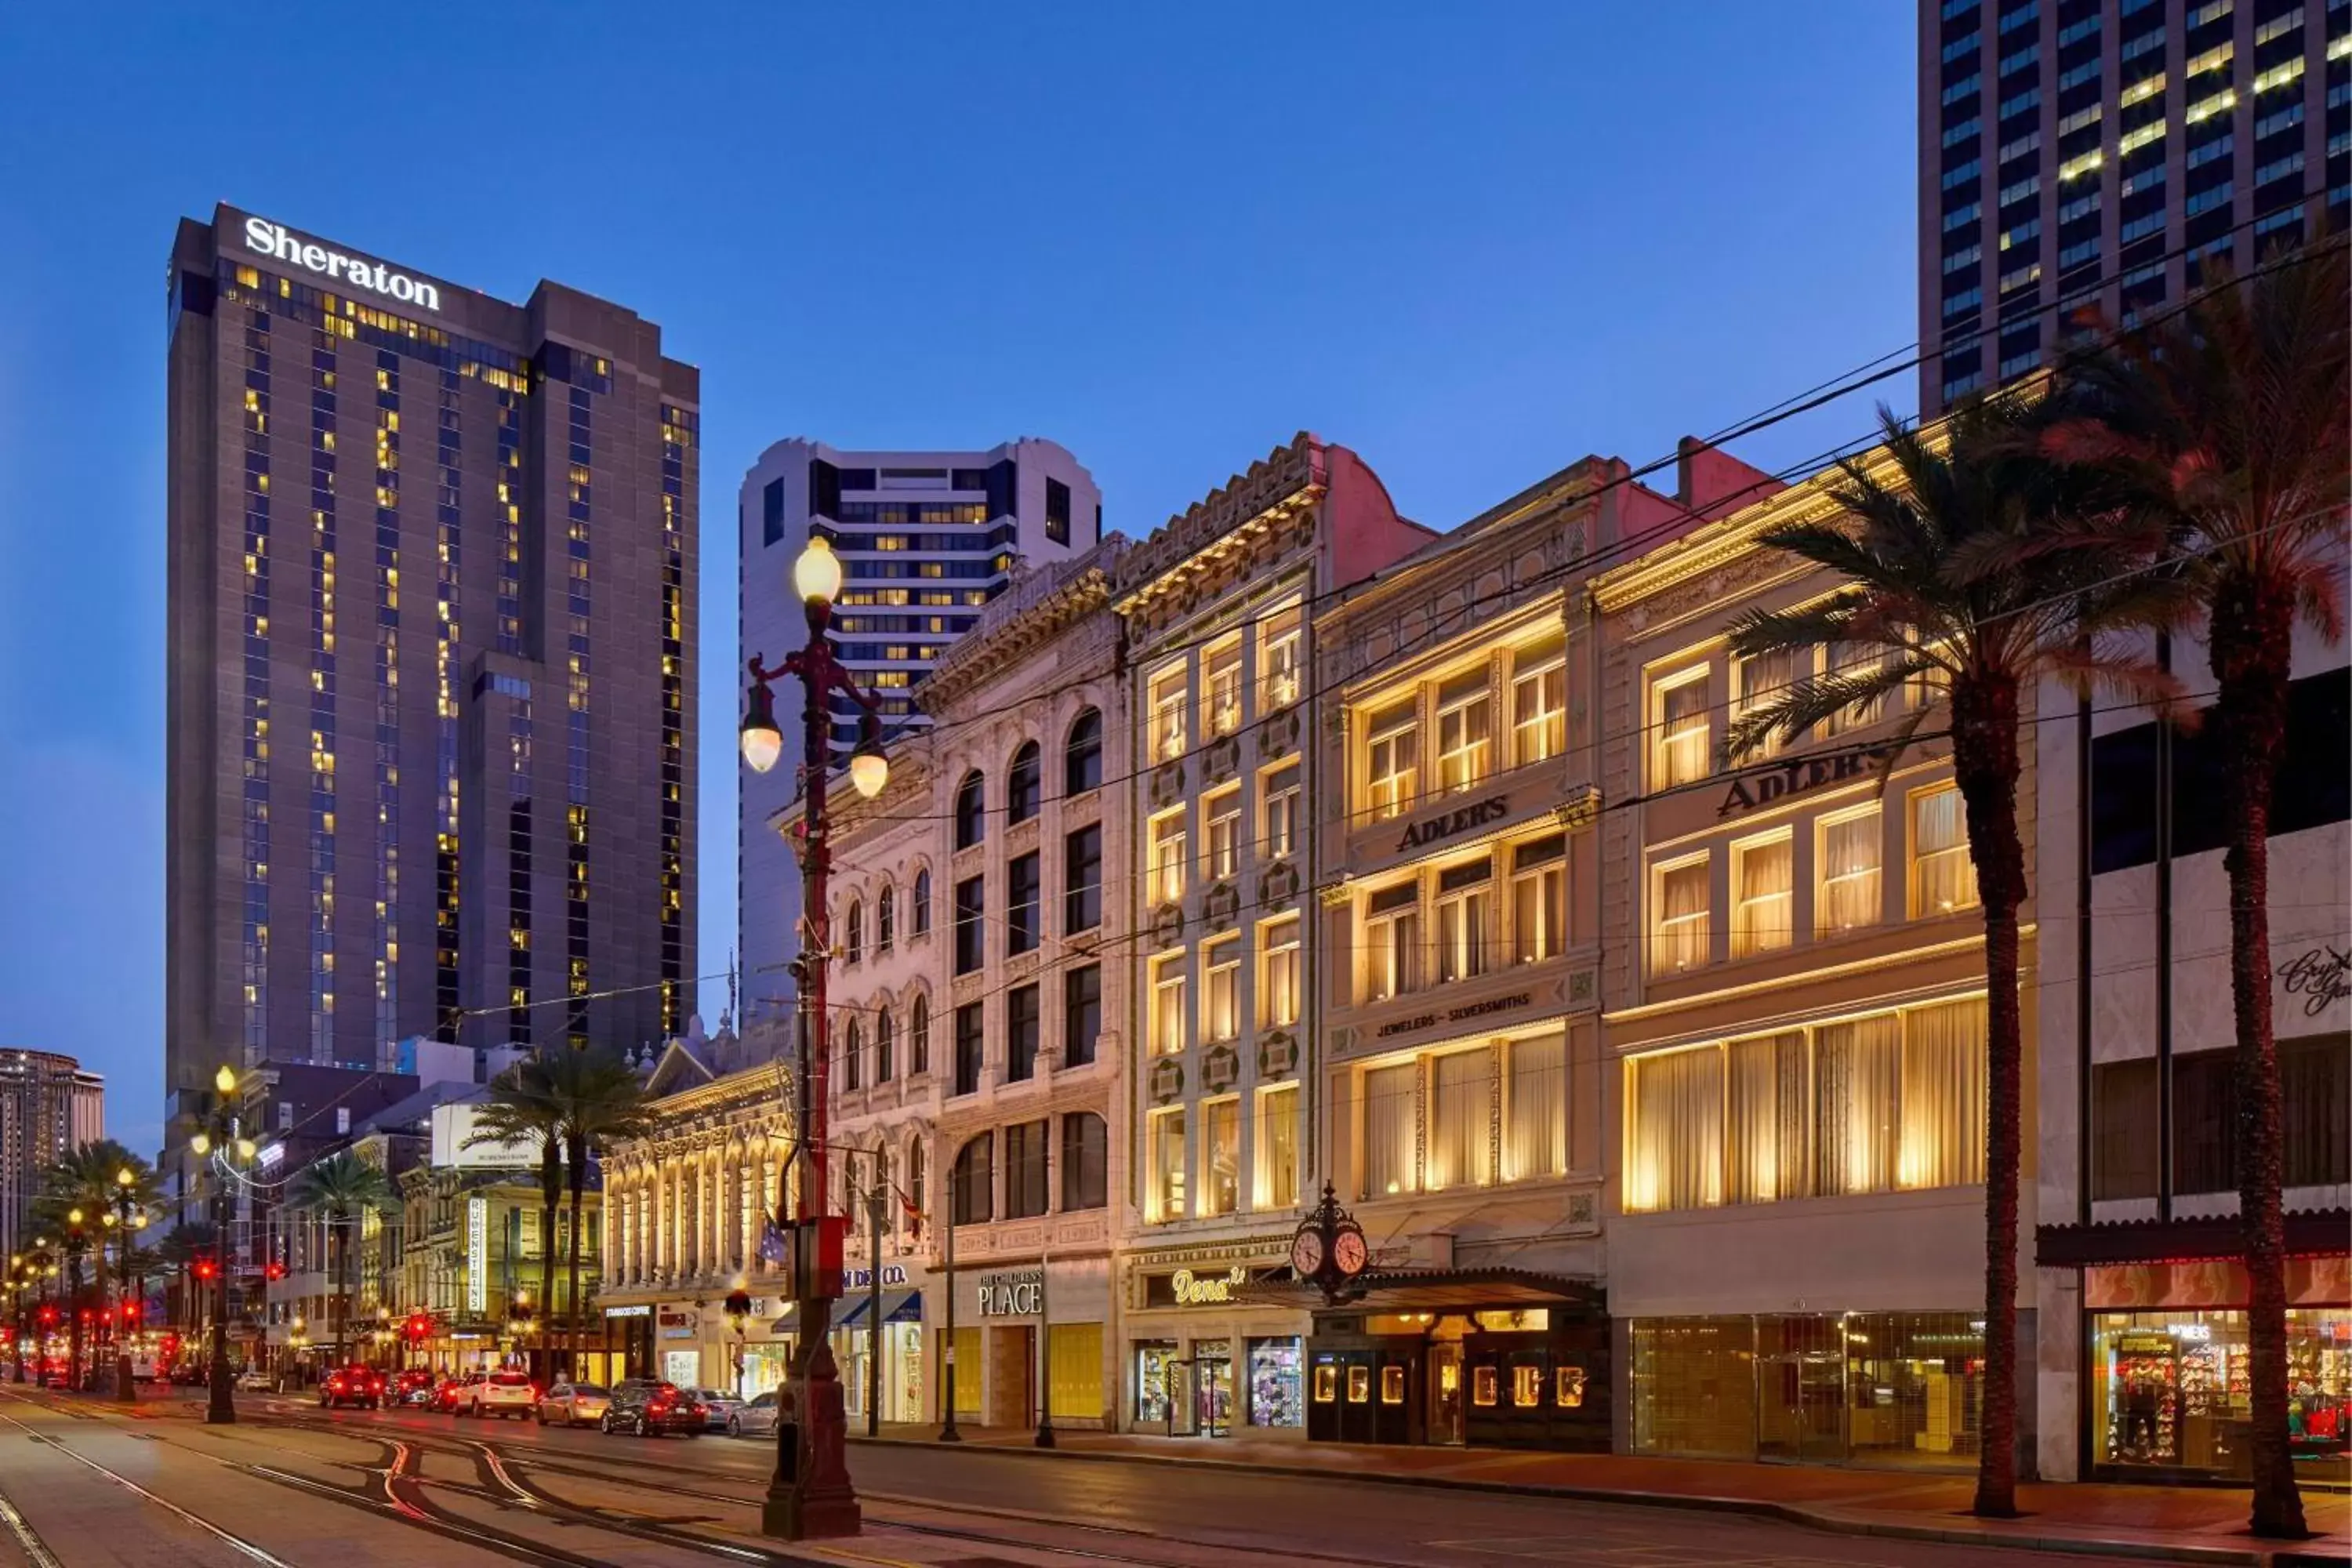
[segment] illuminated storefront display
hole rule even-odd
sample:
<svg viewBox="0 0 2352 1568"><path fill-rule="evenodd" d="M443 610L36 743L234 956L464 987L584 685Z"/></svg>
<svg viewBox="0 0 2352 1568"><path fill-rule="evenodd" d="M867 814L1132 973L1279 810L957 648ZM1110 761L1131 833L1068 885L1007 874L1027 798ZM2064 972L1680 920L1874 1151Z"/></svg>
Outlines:
<svg viewBox="0 0 2352 1568"><path fill-rule="evenodd" d="M2245 1314L2238 1310L2094 1312L2090 1331L2091 1436L2094 1464L2134 1470L2182 1469L2237 1479L2251 1479L2249 1352ZM2298 1473L2340 1485L2352 1479L2352 1311L2292 1309L2287 1313L2290 1437Z"/></svg>
<svg viewBox="0 0 2352 1568"><path fill-rule="evenodd" d="M1633 1449L1649 1454L1964 1468L1975 1464L1982 1384L1982 1321L1960 1312L1897 1312L1642 1320L1631 1325Z"/></svg>

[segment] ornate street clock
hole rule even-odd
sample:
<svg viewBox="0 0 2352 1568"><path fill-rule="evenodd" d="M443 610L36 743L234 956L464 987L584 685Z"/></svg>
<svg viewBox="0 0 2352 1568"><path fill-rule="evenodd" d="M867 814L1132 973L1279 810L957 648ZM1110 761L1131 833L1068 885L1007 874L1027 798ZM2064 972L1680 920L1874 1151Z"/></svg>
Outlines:
<svg viewBox="0 0 2352 1568"><path fill-rule="evenodd" d="M1296 1279L1320 1289L1328 1304L1336 1306L1361 1297L1354 1283L1370 1262L1370 1250L1360 1226L1338 1202L1331 1183L1325 1183L1318 1205L1295 1231L1289 1258Z"/></svg>

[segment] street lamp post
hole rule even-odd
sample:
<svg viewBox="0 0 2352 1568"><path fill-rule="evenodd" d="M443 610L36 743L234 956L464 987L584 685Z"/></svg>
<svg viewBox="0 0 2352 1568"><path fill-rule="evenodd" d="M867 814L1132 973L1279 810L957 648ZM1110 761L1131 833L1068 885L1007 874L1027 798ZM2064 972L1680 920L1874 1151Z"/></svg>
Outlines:
<svg viewBox="0 0 2352 1568"><path fill-rule="evenodd" d="M829 1338L832 1300L838 1294L841 1224L831 1213L826 1188L827 1044L825 981L828 954L826 782L831 762L830 697L842 692L861 709L860 738L848 764L853 785L867 799L879 794L888 776L876 707L840 664L827 631L842 582L841 565L823 535L813 535L793 567L793 583L806 607L809 641L772 669L756 654L749 662L751 686L740 740L746 764L764 774L779 761L783 739L775 720L772 683L786 676L797 677L803 689L804 743L802 775L803 952L793 967L799 982L798 1148L803 1165L794 1253L798 1341L793 1358L794 1420L778 1423L778 1461L762 1510L762 1531L789 1541L853 1535L861 1531L860 1509L845 1466L846 1410Z"/></svg>
<svg viewBox="0 0 2352 1568"><path fill-rule="evenodd" d="M115 1175L114 1211L107 1218L119 1237L117 1280L120 1300L116 1319L115 1394L118 1401L136 1403L137 1395L132 1353L132 1340L144 1311L133 1310L131 1261L136 1232L147 1220L134 1195L138 1179L136 1173L125 1165Z"/></svg>
<svg viewBox="0 0 2352 1568"><path fill-rule="evenodd" d="M213 1164L211 1202L215 1256L214 1311L211 1330L206 1424L235 1424L236 1418L227 1347L227 1322L229 1308L229 1217L227 1176L234 1164L250 1163L257 1151L251 1140L241 1137L235 1095L238 1082L236 1069L223 1065L215 1075L213 1097L188 1144L194 1153Z"/></svg>

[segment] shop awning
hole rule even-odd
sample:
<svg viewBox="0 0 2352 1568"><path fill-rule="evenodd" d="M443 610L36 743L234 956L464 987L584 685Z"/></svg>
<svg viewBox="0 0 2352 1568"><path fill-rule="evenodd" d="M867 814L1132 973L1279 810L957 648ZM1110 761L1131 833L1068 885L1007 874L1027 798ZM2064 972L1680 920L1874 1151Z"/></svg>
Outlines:
<svg viewBox="0 0 2352 1568"><path fill-rule="evenodd" d="M1342 1304L1348 1309L1382 1312L1475 1310L1517 1307L1567 1307L1605 1312L1606 1290L1590 1279L1496 1266L1491 1268L1365 1273L1356 1282L1357 1298ZM1271 1282L1236 1288L1234 1297L1265 1303L1326 1308L1320 1290L1309 1284Z"/></svg>
<svg viewBox="0 0 2352 1568"><path fill-rule="evenodd" d="M2231 1215L2195 1218L2122 1220L2085 1225L2043 1225L2036 1232L2036 1263L2047 1268L2086 1268L2157 1262L2234 1259L2243 1257L2244 1238L2236 1215ZM2352 1229L2352 1210L2338 1208L2320 1211L2291 1211L2284 1215L2286 1249L2290 1256L2322 1256L2345 1254Z"/></svg>
<svg viewBox="0 0 2352 1568"><path fill-rule="evenodd" d="M919 1322L921 1319L921 1294L919 1290L885 1291L882 1302L882 1321L886 1325L905 1322ZM873 1303L870 1294L861 1292L833 1320L832 1328L842 1329L862 1326L868 1319Z"/></svg>

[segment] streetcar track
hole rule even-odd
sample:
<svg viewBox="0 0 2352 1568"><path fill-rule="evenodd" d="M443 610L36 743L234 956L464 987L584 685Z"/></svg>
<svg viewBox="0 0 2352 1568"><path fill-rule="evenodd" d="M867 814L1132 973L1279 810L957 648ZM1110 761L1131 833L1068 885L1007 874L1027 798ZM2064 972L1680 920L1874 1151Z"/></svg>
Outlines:
<svg viewBox="0 0 2352 1568"><path fill-rule="evenodd" d="M4 1523L15 1538L32 1568L62 1568L61 1563L26 1519L9 1501L5 1495L0 1495L0 1523Z"/></svg>
<svg viewBox="0 0 2352 1568"><path fill-rule="evenodd" d="M738 1545L661 1522L564 1500L526 1479L535 1472L658 1491L666 1496L749 1509L760 1508L764 1483L759 1477L715 1476L706 1469L634 1458L623 1461L553 1447L542 1455L514 1447L502 1452L487 1440L461 1433L425 1431L389 1423L349 1424L292 1411L272 1410L251 1416L252 1424L342 1437L373 1447L380 1462L372 1465L310 1455L318 1463L362 1473L369 1481L350 1489L261 1463L226 1458L157 1433L152 1438L255 1478L512 1558L562 1568L612 1568L608 1563L469 1520L435 1502L428 1491L446 1491L527 1511L531 1516L740 1562L793 1568L817 1560ZM1280 1550L871 1490L861 1495L866 1502L1118 1538L1121 1544L1147 1541L1238 1558L1276 1558L1355 1564L1359 1568L1414 1568L1412 1564L1286 1549ZM966 1526L876 1514L868 1509L868 1529L1140 1568L1184 1568L1172 1558L1054 1543ZM476 1486L422 1474L417 1462L426 1454L467 1460L487 1484ZM749 1496L635 1480L615 1468L690 1478L709 1485L740 1485ZM96 1469L103 1468L30 1428L22 1429ZM209 1531L232 1538L192 1515L184 1515ZM858 1555L844 1545L827 1544L847 1555Z"/></svg>

